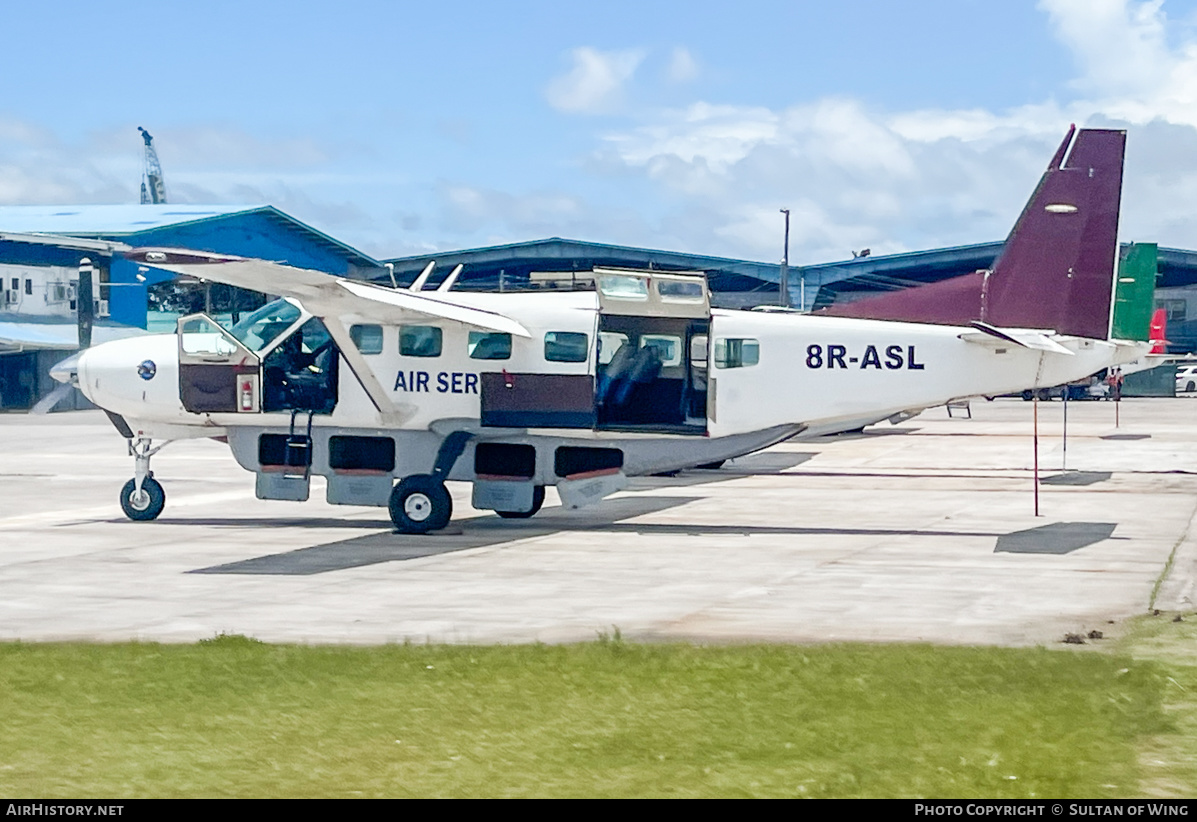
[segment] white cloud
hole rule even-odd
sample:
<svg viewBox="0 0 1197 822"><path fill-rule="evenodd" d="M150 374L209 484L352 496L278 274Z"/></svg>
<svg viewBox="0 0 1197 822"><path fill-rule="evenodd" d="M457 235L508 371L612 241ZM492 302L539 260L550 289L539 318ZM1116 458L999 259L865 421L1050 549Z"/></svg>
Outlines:
<svg viewBox="0 0 1197 822"><path fill-rule="evenodd" d="M1073 100L1049 98L1002 110L979 108L882 111L852 99L823 98L778 108L697 103L655 114L640 125L603 136L603 163L643 176L688 216L677 223L685 248L768 260L778 256L779 206L793 209L793 259L812 263L846 258L850 249L869 246L877 253L995 240L1005 236L1070 122L1097 127L1129 127L1123 227L1136 238L1191 248L1197 235L1196 174L1181 174L1197 154L1197 41L1170 25L1160 0L1040 0L1059 42L1077 59L1078 75L1071 85Z"/></svg>
<svg viewBox="0 0 1197 822"><path fill-rule="evenodd" d="M1059 38L1073 53L1081 72L1073 85L1086 96L1087 106L1109 117L1140 125L1157 119L1197 126L1197 42L1190 40L1172 48L1168 41L1169 23L1161 1L1137 2L1133 0L1041 0L1040 7L1046 11Z"/></svg>
<svg viewBox="0 0 1197 822"><path fill-rule="evenodd" d="M699 71L699 65L688 49L681 47L675 47L672 52L667 72L667 76L670 81L676 83L684 83L697 78Z"/></svg>
<svg viewBox="0 0 1197 822"><path fill-rule="evenodd" d="M551 81L545 92L547 99L553 107L565 112L590 114L610 111L618 105L624 84L631 79L644 57L643 50L631 50L602 52L590 47L581 47L572 50L573 67L565 74Z"/></svg>

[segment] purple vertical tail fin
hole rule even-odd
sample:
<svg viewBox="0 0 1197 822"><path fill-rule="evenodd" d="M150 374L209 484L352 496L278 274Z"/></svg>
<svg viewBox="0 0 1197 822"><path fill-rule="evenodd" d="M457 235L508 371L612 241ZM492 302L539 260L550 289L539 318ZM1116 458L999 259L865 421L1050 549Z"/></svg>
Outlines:
<svg viewBox="0 0 1197 822"><path fill-rule="evenodd" d="M1061 333L1099 339L1108 337L1116 266L1117 238L1126 133L1120 130L1071 129L1060 146L1015 225L991 271L974 273L945 281L829 307L825 313L841 316L941 324L965 325L977 319L997 326L1053 329Z"/></svg>
<svg viewBox="0 0 1197 822"><path fill-rule="evenodd" d="M1080 130L1066 158L1062 157L1069 141L1065 140L1010 234L990 274L982 298L982 320L995 325L1054 329L1061 333L1100 339L1108 337L1117 253L1117 237L1126 132L1119 130Z"/></svg>

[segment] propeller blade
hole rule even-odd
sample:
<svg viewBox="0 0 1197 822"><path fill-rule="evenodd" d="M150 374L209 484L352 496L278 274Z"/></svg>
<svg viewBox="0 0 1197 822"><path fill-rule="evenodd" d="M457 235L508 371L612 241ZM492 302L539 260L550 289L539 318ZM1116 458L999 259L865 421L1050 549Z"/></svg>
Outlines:
<svg viewBox="0 0 1197 822"><path fill-rule="evenodd" d="M75 386L69 384L62 384L57 387L50 393L37 402L29 412L35 415L42 415L46 414L54 408L58 403L69 395Z"/></svg>

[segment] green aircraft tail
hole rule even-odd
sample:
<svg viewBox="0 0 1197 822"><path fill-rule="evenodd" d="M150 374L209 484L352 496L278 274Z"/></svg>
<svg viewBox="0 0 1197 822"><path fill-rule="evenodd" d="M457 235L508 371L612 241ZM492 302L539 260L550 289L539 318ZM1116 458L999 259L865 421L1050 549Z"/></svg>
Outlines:
<svg viewBox="0 0 1197 822"><path fill-rule="evenodd" d="M1149 341L1158 261L1158 246L1154 243L1133 243L1121 250L1118 274L1116 281L1111 337L1115 339Z"/></svg>

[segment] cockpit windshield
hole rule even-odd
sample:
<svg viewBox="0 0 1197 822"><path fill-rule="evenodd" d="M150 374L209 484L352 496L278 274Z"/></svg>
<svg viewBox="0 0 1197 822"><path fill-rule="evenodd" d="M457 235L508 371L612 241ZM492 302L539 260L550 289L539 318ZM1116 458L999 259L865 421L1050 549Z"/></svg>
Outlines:
<svg viewBox="0 0 1197 822"><path fill-rule="evenodd" d="M237 340L255 353L259 353L300 318L301 310L284 298L268 303L236 323L230 330Z"/></svg>

